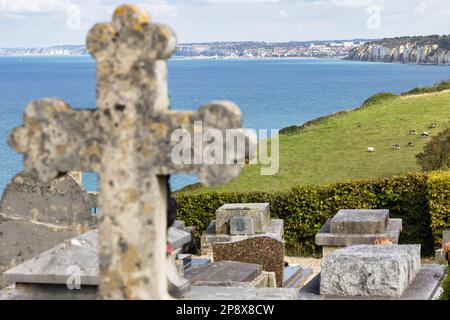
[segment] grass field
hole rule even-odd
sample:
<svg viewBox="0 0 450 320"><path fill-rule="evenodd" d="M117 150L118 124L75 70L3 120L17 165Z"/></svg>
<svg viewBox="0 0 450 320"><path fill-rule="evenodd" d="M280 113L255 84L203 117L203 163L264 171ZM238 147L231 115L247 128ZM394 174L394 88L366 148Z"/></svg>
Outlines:
<svg viewBox="0 0 450 320"><path fill-rule="evenodd" d="M444 129L450 127L450 90L422 94L392 95L381 95L372 99L362 107L352 111L336 114L280 136L280 170L276 176L260 176L260 165L248 166L237 179L228 185L215 188L201 189L197 191L276 191L288 189L294 185L322 185L350 179L362 179L387 177L420 170L415 156L422 151L427 140L419 135L424 131L430 131L432 136ZM436 121L438 128L430 130L430 125ZM394 144L401 145L401 150L392 150ZM417 130L418 136L409 135L410 130ZM377 152L369 153L367 147L374 147ZM413 143L413 147L408 147L409 142Z"/></svg>

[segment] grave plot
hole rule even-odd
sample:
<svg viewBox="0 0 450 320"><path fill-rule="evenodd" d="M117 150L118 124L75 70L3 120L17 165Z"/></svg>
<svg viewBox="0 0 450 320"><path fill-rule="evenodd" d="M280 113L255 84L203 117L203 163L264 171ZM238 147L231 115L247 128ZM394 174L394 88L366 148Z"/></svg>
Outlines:
<svg viewBox="0 0 450 320"><path fill-rule="evenodd" d="M277 219L271 219L270 214L270 207L268 203L263 203L259 204L227 204L223 206L216 211L216 219L211 222L207 229L203 234L201 238L201 251L202 255L212 255L214 243L239 241L255 237L267 236L277 239L282 240L284 235L283 220Z"/></svg>
<svg viewBox="0 0 450 320"><path fill-rule="evenodd" d="M315 241L317 245L322 246L323 256L325 257L337 249L347 246L369 244L385 243L398 244L398 242L402 228L402 219L390 219L388 210L340 210L333 218L328 220L316 236Z"/></svg>
<svg viewBox="0 0 450 320"><path fill-rule="evenodd" d="M99 298L98 288L100 281L99 266L98 231L94 230L63 242L51 249L5 272L3 276L8 282L14 284L14 289L8 289L9 292L14 291L15 295L9 294L17 299L34 300L91 300ZM184 223L178 222L174 225L183 229L174 227L170 228L168 237L172 242L174 250L181 250L189 246L193 239L190 233L185 231Z"/></svg>
<svg viewBox="0 0 450 320"><path fill-rule="evenodd" d="M97 227L97 218L91 214L91 209L94 204L90 199L90 194L84 190L81 180L76 181L70 176L63 176L46 183L41 183L25 172L21 172L15 176L7 186L2 196L0 208L0 273L29 259L49 249L65 240L93 229Z"/></svg>

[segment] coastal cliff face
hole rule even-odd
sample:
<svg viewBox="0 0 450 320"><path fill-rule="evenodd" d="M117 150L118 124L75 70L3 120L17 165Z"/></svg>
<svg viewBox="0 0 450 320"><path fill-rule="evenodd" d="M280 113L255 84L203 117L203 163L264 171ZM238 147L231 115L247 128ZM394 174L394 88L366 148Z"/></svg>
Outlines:
<svg viewBox="0 0 450 320"><path fill-rule="evenodd" d="M377 43L370 43L355 48L350 51L348 58L348 60L376 62L386 62L395 63L416 64L445 65L450 65L450 50L444 48L440 48L439 45L435 44L420 45L412 43L408 43L392 47Z"/></svg>

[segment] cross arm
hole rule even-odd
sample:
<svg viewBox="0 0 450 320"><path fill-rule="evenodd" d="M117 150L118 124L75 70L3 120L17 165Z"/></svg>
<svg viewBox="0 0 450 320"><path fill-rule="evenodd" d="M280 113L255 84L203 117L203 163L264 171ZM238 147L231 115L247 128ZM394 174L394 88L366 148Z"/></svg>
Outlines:
<svg viewBox="0 0 450 320"><path fill-rule="evenodd" d="M46 99L34 101L27 106L24 116L24 125L13 130L9 137L9 143L13 149L24 155L25 170L43 182L47 182L64 173L71 171L99 171L102 148L100 129L97 122L99 118L98 110L73 110L64 101L57 99Z"/></svg>
<svg viewBox="0 0 450 320"><path fill-rule="evenodd" d="M245 162L246 153L245 148L236 153L233 144L231 153L228 144L236 142L227 140L229 132L234 139L241 140L253 145L257 143L255 135L249 134L248 130L241 128L242 122L241 111L234 103L227 101L213 101L203 106L196 112L164 112L156 116L152 123L149 137L154 137L159 151L152 166L156 167L159 174L187 173L197 175L204 184L213 186L227 183L238 176ZM185 147L181 147L188 156L183 156L183 161L176 159L180 143ZM143 159L142 163L147 163Z"/></svg>

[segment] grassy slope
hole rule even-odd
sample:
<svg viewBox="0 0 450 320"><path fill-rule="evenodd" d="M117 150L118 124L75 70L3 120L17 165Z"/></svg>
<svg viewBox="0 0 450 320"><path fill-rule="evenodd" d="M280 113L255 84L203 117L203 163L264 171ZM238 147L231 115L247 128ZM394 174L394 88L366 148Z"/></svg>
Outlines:
<svg viewBox="0 0 450 320"><path fill-rule="evenodd" d="M420 133L426 130L431 131L433 135L450 126L450 90L438 93L400 96L384 99L374 104L346 113L334 115L295 133L280 136L280 170L277 176L260 176L259 166L251 166L245 169L238 179L225 186L200 190L229 191L274 191L287 189L294 185L328 184L349 179L360 179L386 177L419 170L415 156L422 151L427 140L420 137ZM437 121L439 128L430 130L429 125ZM409 131L414 129L419 132L419 136L410 136ZM391 150L394 143L402 146L401 150ZM375 153L366 152L369 146L377 148ZM415 147L406 147L409 142L413 142Z"/></svg>

